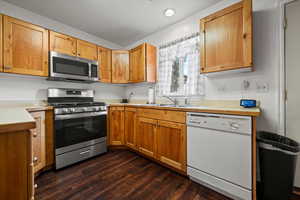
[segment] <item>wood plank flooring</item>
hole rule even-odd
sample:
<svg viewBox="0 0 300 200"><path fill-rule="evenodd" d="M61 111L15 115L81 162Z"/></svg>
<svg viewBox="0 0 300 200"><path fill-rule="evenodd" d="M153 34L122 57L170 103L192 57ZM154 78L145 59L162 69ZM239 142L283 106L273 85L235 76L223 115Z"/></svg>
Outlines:
<svg viewBox="0 0 300 200"><path fill-rule="evenodd" d="M230 199L207 188L192 182L187 178L169 170L134 153L124 150L113 150L106 154L67 168L63 170L48 172L39 176L36 181L38 185L36 193L36 200L182 200L228 200Z"/></svg>

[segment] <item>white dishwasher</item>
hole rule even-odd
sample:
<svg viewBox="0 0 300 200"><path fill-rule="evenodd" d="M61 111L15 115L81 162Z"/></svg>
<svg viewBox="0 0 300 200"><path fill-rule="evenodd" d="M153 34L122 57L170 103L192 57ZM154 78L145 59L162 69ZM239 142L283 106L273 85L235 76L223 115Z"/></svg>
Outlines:
<svg viewBox="0 0 300 200"><path fill-rule="evenodd" d="M236 199L251 200L252 196L252 127L251 117L228 115L221 115L201 113L187 113L187 123L188 127L187 134L187 147L188 175L192 180L205 185L232 198Z"/></svg>

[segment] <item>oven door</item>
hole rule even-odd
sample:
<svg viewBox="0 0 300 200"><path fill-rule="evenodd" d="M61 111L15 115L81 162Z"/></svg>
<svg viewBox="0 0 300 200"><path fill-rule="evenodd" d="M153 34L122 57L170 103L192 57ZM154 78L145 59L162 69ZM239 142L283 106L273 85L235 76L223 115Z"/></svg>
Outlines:
<svg viewBox="0 0 300 200"><path fill-rule="evenodd" d="M106 141L107 129L107 112L93 112L89 113L81 113L62 115L55 115L55 141L56 155L58 155L70 151L88 146L94 145L98 143Z"/></svg>
<svg viewBox="0 0 300 200"><path fill-rule="evenodd" d="M93 81L98 80L98 66L97 62L91 61L84 59L55 52L50 52L50 76L53 78L60 78L78 80Z"/></svg>

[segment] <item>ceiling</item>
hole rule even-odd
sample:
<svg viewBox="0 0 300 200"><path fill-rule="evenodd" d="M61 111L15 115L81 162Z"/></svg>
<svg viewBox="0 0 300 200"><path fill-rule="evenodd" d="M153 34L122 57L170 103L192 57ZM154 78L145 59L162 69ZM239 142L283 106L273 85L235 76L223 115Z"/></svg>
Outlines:
<svg viewBox="0 0 300 200"><path fill-rule="evenodd" d="M222 0L4 0L6 1L20 7L22 7L35 13L42 15L94 35L119 45L122 46L126 46L160 29L177 22L193 14L198 11L206 8ZM177 11L174 17L165 17L162 12L167 8L173 8Z"/></svg>

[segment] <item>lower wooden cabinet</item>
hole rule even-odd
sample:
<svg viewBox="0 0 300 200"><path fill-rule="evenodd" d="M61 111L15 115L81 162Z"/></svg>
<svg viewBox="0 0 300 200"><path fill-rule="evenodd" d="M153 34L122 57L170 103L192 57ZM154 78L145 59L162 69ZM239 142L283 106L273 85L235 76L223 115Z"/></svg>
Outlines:
<svg viewBox="0 0 300 200"><path fill-rule="evenodd" d="M163 121L158 121L157 136L157 156L158 160L177 169L182 171L186 171L186 126L187 125L178 123Z"/></svg>
<svg viewBox="0 0 300 200"><path fill-rule="evenodd" d="M136 132L137 117L136 116L136 108L125 108L125 145L130 148L135 149L137 149Z"/></svg>
<svg viewBox="0 0 300 200"><path fill-rule="evenodd" d="M110 125L109 141L110 145L115 146L125 145L127 147L156 160L171 168L186 174L186 164L187 154L186 145L187 141L186 136L186 128L184 112L178 111L171 111L130 107L114 107L110 107L109 121ZM164 112L164 118L161 117ZM159 113L162 115L154 115ZM178 116L176 117L170 117L172 116Z"/></svg>
<svg viewBox="0 0 300 200"><path fill-rule="evenodd" d="M111 145L124 145L124 107L110 107L109 110L109 120L110 126L109 143Z"/></svg>
<svg viewBox="0 0 300 200"><path fill-rule="evenodd" d="M157 124L157 120L146 118L141 117L139 118L138 119L138 130L137 134L138 146L138 151L150 157L156 157L156 143L157 137L156 139Z"/></svg>
<svg viewBox="0 0 300 200"><path fill-rule="evenodd" d="M36 122L36 127L35 129L31 129L32 140L33 160L34 173L38 172L46 166L46 147L45 128L45 112L41 111L42 112L32 112L30 113L35 120Z"/></svg>

